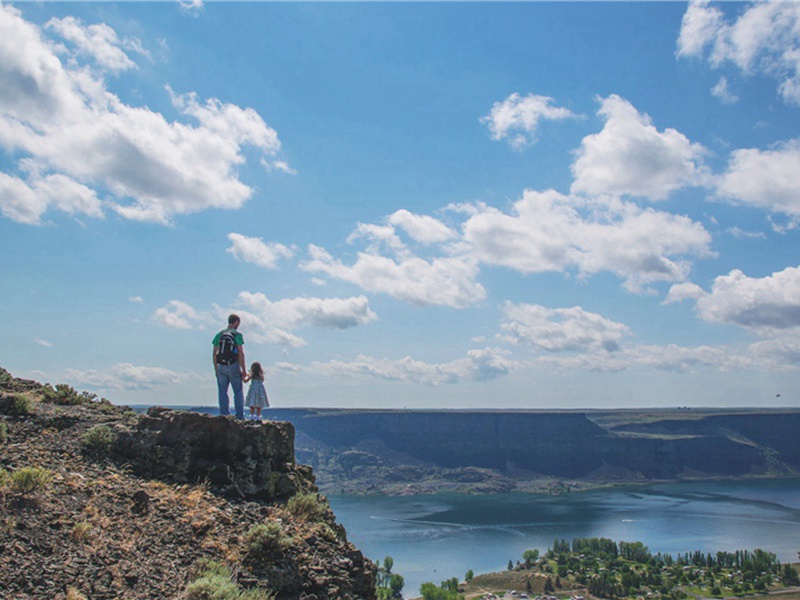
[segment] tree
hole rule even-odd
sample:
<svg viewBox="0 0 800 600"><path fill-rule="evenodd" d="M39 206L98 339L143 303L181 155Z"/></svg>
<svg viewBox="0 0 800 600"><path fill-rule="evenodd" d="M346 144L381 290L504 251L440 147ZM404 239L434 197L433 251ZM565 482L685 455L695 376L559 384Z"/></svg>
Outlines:
<svg viewBox="0 0 800 600"><path fill-rule="evenodd" d="M545 583L544 588L545 593L552 593L554 592L554 588L553 583L549 575L546 579Z"/></svg>
<svg viewBox="0 0 800 600"><path fill-rule="evenodd" d="M457 591L445 590L430 582L426 582L421 585L420 590L423 600L459 600L460 596Z"/></svg>
<svg viewBox="0 0 800 600"><path fill-rule="evenodd" d="M795 586L800 584L800 577L797 570L791 565L787 563L784 565L782 574L781 575L781 580L784 585Z"/></svg>
<svg viewBox="0 0 800 600"><path fill-rule="evenodd" d="M474 577L474 573L472 569L470 569L466 572L465 577L465 581L467 582L471 581Z"/></svg>
<svg viewBox="0 0 800 600"><path fill-rule="evenodd" d="M511 571L514 567L513 561L510 559L509 559L507 567L507 570Z"/></svg>
<svg viewBox="0 0 800 600"><path fill-rule="evenodd" d="M401 593L404 586L404 579L401 575L397 574L392 574L389 584L389 589L391 590L393 597L399 597Z"/></svg>
<svg viewBox="0 0 800 600"><path fill-rule="evenodd" d="M539 556L539 549L529 549L524 552L522 556L525 562L525 567L529 568L538 560Z"/></svg>

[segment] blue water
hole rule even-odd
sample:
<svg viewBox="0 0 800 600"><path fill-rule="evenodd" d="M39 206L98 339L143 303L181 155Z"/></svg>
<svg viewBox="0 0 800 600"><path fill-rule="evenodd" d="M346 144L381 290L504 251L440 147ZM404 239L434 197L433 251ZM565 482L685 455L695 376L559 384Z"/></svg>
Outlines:
<svg viewBox="0 0 800 600"><path fill-rule="evenodd" d="M524 494L474 495L451 494L399 497L329 496L330 503L339 521L347 528L348 538L373 561L390 554L394 560L394 570L406 579L405 596L415 596L424 581L440 582L453 576L462 579L469 568L478 573L505 569L509 560L518 561L526 549L548 550L555 538L604 537L619 541L642 541L651 551L674 554L699 550L705 552L760 548L776 553L782 562L797 562L800 549L800 479L694 483L621 487L555 496Z"/></svg>

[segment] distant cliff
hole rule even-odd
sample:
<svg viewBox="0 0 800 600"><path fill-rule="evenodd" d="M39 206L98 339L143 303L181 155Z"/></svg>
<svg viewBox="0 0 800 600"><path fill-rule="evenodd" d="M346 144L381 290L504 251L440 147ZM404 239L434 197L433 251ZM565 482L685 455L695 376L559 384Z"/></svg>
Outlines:
<svg viewBox="0 0 800 600"><path fill-rule="evenodd" d="M235 597L244 600L374 600L376 567L351 544L323 496L318 495L311 469L294 461L294 428L289 422L246 423L227 418L152 407L145 416L65 386L52 387L14 378L0 368L0 595L3 599L92 600L105 598L202 600Z"/></svg>
<svg viewBox="0 0 800 600"><path fill-rule="evenodd" d="M540 411L411 411L270 409L269 418L292 421L297 431L296 452L301 461L314 467L320 487L330 492L410 493L419 491L452 490L485 492L518 490L555 491L603 483L729 477L797 475L800 471L800 411L784 410L760 411L687 410L663 411L554 412Z"/></svg>

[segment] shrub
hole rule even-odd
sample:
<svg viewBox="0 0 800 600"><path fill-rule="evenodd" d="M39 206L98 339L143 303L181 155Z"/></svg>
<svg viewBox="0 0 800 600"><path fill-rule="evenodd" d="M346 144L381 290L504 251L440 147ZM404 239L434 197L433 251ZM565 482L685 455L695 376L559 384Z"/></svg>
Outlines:
<svg viewBox="0 0 800 600"><path fill-rule="evenodd" d="M8 472L4 468L0 468L0 489L4 488L7 484L10 478Z"/></svg>
<svg viewBox="0 0 800 600"><path fill-rule="evenodd" d="M116 439L116 434L111 427L104 425L97 425L87 430L83 435L81 439L83 445L87 450L95 452L108 451Z"/></svg>
<svg viewBox="0 0 800 600"><path fill-rule="evenodd" d="M86 596L82 595L75 587L71 587L67 589L66 600L87 600Z"/></svg>
<svg viewBox="0 0 800 600"><path fill-rule="evenodd" d="M269 558L281 554L293 544L293 539L285 533L280 523L274 522L255 525L245 534L245 542L247 543L250 555L254 558L259 559Z"/></svg>
<svg viewBox="0 0 800 600"><path fill-rule="evenodd" d="M0 421L0 443L4 443L7 441L8 437L8 425L4 422L6 421Z"/></svg>
<svg viewBox="0 0 800 600"><path fill-rule="evenodd" d="M317 493L310 493L306 494L297 494L289 499L286 506L287 510L299 520L306 521L322 521L328 512L328 505L327 500Z"/></svg>
<svg viewBox="0 0 800 600"><path fill-rule="evenodd" d="M229 568L217 561L207 561L202 568L197 579L191 582L187 587L185 596L187 600L271 600L276 596L272 593L261 590L242 590L237 584L232 581L232 574Z"/></svg>
<svg viewBox="0 0 800 600"><path fill-rule="evenodd" d="M21 416L33 414L33 403L30 397L19 393L4 397L0 399L0 411L13 416Z"/></svg>
<svg viewBox="0 0 800 600"><path fill-rule="evenodd" d="M38 467L24 467L11 474L11 486L14 491L23 494L29 494L43 489L52 479L52 472L46 469Z"/></svg>
<svg viewBox="0 0 800 600"><path fill-rule="evenodd" d="M72 536L75 541L79 543L83 543L88 541L89 537L92 527L89 523L83 522L78 522L73 528L72 532Z"/></svg>
<svg viewBox="0 0 800 600"><path fill-rule="evenodd" d="M79 405L91 400L90 395L85 394L80 394L73 388L66 384L57 384L54 389L48 386L42 387L43 395L43 401L55 404L64 405Z"/></svg>

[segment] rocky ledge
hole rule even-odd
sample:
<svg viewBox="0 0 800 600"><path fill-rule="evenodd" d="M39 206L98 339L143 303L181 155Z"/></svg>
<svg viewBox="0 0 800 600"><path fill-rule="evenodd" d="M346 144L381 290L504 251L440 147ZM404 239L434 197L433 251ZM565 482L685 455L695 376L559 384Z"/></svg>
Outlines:
<svg viewBox="0 0 800 600"><path fill-rule="evenodd" d="M211 598L334 600L374 599L375 567L347 540L344 528L338 524L324 497L318 494L311 469L294 462L294 426L284 422L250 423L180 411L153 408L144 416L60 384L56 388L14 378L0 368L0 585L4 599L184 598L188 600ZM234 589L233 595L219 595L222 588Z"/></svg>

